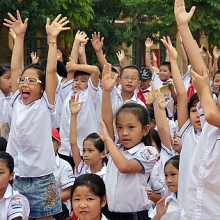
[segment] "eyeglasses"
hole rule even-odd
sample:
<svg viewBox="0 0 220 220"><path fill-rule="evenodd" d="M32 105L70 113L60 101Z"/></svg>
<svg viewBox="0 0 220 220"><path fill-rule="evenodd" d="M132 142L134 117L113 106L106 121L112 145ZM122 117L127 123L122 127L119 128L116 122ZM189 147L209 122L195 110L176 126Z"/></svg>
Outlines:
<svg viewBox="0 0 220 220"><path fill-rule="evenodd" d="M35 77L31 77L21 76L17 78L17 83L20 84L24 84L26 81L27 83L32 85L40 83L38 84L42 84L42 82L38 79Z"/></svg>
<svg viewBox="0 0 220 220"><path fill-rule="evenodd" d="M139 78L130 77L126 76L122 76L121 79L123 79L127 81L130 81L131 79L132 82L137 81L139 81Z"/></svg>

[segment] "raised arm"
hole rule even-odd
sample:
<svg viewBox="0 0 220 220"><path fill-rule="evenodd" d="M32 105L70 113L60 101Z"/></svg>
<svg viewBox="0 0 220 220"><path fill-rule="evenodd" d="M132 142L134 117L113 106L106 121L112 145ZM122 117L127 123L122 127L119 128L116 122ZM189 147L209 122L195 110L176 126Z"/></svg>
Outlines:
<svg viewBox="0 0 220 220"><path fill-rule="evenodd" d="M100 32L94 32L92 35L91 43L93 47L93 48L95 51L98 61L102 68L103 68L106 63L107 65L107 61L103 53L102 46L103 48L104 37L100 37Z"/></svg>
<svg viewBox="0 0 220 220"><path fill-rule="evenodd" d="M145 48L146 46L145 53L145 65L151 70L152 74L154 74L154 70L152 64L151 65L150 51L152 44L153 46L153 40L152 42L151 38L147 38L145 41Z"/></svg>
<svg viewBox="0 0 220 220"><path fill-rule="evenodd" d="M218 64L219 59L220 55L220 51L217 47L216 45L213 49L214 62L213 63L213 74L219 69Z"/></svg>
<svg viewBox="0 0 220 220"><path fill-rule="evenodd" d="M203 59L202 58L197 44L194 40L188 25L188 23L192 17L195 11L196 7L194 6L193 6L188 14L185 9L185 4L184 0L175 0L174 11L179 31L181 35L185 49L189 58L191 65L192 63L193 68L197 73L201 75L202 73L202 69L204 65Z"/></svg>
<svg viewBox="0 0 220 220"><path fill-rule="evenodd" d="M120 66L123 68L126 66L125 63L125 55L124 50L121 50L116 53Z"/></svg>
<svg viewBox="0 0 220 220"><path fill-rule="evenodd" d="M78 51L79 63L82 64L87 64L86 56L85 47L87 42L85 43L81 43L79 46L79 53Z"/></svg>
<svg viewBox="0 0 220 220"><path fill-rule="evenodd" d="M47 18L46 26L47 38L47 42L49 47L48 52L47 62L46 73L46 85L45 90L50 104L54 104L56 89L58 82L57 73L56 75L57 57L57 37L60 32L64 30L68 30L71 28L67 27L64 27L65 25L69 23L69 22L66 17L61 18L61 14L56 17L54 21L50 24L50 20L51 19Z"/></svg>
<svg viewBox="0 0 220 220"><path fill-rule="evenodd" d="M17 19L11 14L9 12L8 15L11 20L5 19L3 25L11 29L16 35L15 41L12 54L11 65L11 75L12 91L13 95L18 89L18 86L17 79L22 73L21 65L22 63L23 55L24 39L27 26L28 22L28 18L25 19L23 24L20 14L18 10L16 11Z"/></svg>
<svg viewBox="0 0 220 220"><path fill-rule="evenodd" d="M82 107L83 103L78 104L79 96L77 95L73 95L70 100L69 103L70 110L71 112L70 129L69 137L71 149L72 155L76 168L78 168L79 165L81 161L81 158L79 148L77 144L77 116Z"/></svg>
<svg viewBox="0 0 220 220"><path fill-rule="evenodd" d="M178 55L176 50L172 45L171 41L169 37L168 36L166 40L165 36L162 40L161 38L162 43L164 44L168 51L170 57L170 61L172 70L172 76L174 85L176 89L177 95L177 103L178 125L179 129L181 128L188 119L189 118L188 109L188 101L186 92L182 79L177 63L177 59Z"/></svg>

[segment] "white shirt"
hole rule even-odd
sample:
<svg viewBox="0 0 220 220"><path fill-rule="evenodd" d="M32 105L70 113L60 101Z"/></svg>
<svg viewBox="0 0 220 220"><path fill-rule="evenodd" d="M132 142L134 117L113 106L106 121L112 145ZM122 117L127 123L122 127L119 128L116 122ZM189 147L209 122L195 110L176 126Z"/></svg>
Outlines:
<svg viewBox="0 0 220 220"><path fill-rule="evenodd" d="M10 104L11 96L11 92L6 98L5 96L1 90L0 91L0 136L3 136L7 141L8 139L10 129L11 119L12 110Z"/></svg>
<svg viewBox="0 0 220 220"><path fill-rule="evenodd" d="M92 173L89 165L86 165L84 161L82 160L81 160L77 170L76 169L75 167L75 173L76 177L77 177L84 174L91 173ZM103 167L102 168L99 172L95 173L96 175L100 176L103 180L105 182L106 171L106 167L105 163L103 163Z"/></svg>
<svg viewBox="0 0 220 220"><path fill-rule="evenodd" d="M2 199L0 201L0 219L3 220L9 220L13 219L17 217L22 217L22 220L28 220L30 211L29 203L27 199L27 198L20 194L19 193L18 191L13 190L10 184L9 183Z"/></svg>
<svg viewBox="0 0 220 220"><path fill-rule="evenodd" d="M56 185L59 191L60 192L61 192L65 189L72 186L74 184L75 178L71 165L66 161L62 159L57 155L56 156L56 165L53 173L54 173L55 178L56 182ZM70 212L71 210L71 204L70 199L64 202L69 210Z"/></svg>
<svg viewBox="0 0 220 220"><path fill-rule="evenodd" d="M191 161L189 168L189 178L186 189L189 196L186 197L184 207L184 217L188 220L188 219L199 220L220 220L220 192L219 187L220 177L218 174L220 170L219 162L220 160L220 129L209 124L205 122L202 128L203 130L201 134L193 155ZM200 105L198 105L198 109L200 116L204 116Z"/></svg>
<svg viewBox="0 0 220 220"><path fill-rule="evenodd" d="M102 213L101 220L108 220ZM79 218L78 220L80 220Z"/></svg>
<svg viewBox="0 0 220 220"><path fill-rule="evenodd" d="M33 102L28 105L24 105L21 98L19 91L18 91L12 96L11 102L13 110L11 128L7 148L7 152L11 154L14 159L15 167L15 175L22 177L38 177L46 175L53 173L55 162L54 148L53 146L51 134L51 125L54 112L54 106L49 104L45 92L41 98ZM47 164L45 167L45 163Z"/></svg>
<svg viewBox="0 0 220 220"><path fill-rule="evenodd" d="M122 145L118 145L120 152L128 159L135 159L140 163L143 168L142 172L130 173L121 173L116 166L109 153L108 156L109 158L108 162L106 176L106 180L105 182L108 201L108 205L109 211L118 212L136 212L146 210L148 209L148 199L146 194L146 190L148 186L147 183L148 178L155 164L157 157L157 152L155 148L150 146L146 146L142 143L141 143L128 150L124 150L124 148Z"/></svg>
<svg viewBox="0 0 220 220"><path fill-rule="evenodd" d="M130 100L126 100L125 103L122 99L121 92L122 91L115 87L114 87L112 92L111 90L111 99L113 114L115 114L120 107L124 104L129 103L135 103L143 105L145 107L146 107L144 103L137 97L137 93L135 91L131 99Z"/></svg>
<svg viewBox="0 0 220 220"><path fill-rule="evenodd" d="M89 78L88 83L88 88L84 90L79 92L79 103L83 102L83 106L77 116L77 144L79 148L81 156L82 155L83 141L88 135L92 133L97 132L98 126L98 122L95 111L95 105L98 98L98 92L99 84L98 87L94 87L92 83L91 78ZM74 92L72 88L73 79L63 84L63 91L62 98L64 100L61 117L60 126L61 146L59 149L59 153L67 156L71 156L71 150L69 141L70 123L71 113L69 107L69 101Z"/></svg>
<svg viewBox="0 0 220 220"><path fill-rule="evenodd" d="M182 145L182 147L180 155L179 172L178 191L178 202L180 207L183 207L185 202L186 196L188 193L186 190L186 185L188 181L189 175L188 176L189 170L190 162L196 146L198 142L201 132L202 131L195 130L191 123L190 119L188 119L181 128L178 132L178 135L181 141Z"/></svg>

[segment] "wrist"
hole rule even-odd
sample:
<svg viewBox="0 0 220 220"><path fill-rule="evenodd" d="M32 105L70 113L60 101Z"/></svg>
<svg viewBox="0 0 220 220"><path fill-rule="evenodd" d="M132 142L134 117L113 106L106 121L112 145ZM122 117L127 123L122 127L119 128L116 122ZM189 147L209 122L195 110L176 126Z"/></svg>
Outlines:
<svg viewBox="0 0 220 220"><path fill-rule="evenodd" d="M146 47L145 52L150 52L151 50L151 49Z"/></svg>

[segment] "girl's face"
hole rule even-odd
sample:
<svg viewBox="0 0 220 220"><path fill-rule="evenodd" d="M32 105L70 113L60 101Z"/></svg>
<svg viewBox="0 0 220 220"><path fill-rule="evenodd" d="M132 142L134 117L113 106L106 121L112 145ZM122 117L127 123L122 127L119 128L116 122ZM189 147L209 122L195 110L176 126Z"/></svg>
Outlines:
<svg viewBox="0 0 220 220"><path fill-rule="evenodd" d="M43 89L40 83L34 84L30 84L26 81L25 83L21 84L19 84L19 89L22 99L23 103L26 105L27 105L41 98L41 97L43 93ZM30 68L25 71L22 76L29 77L34 77L38 79L39 79L39 77L36 69Z"/></svg>
<svg viewBox="0 0 220 220"><path fill-rule="evenodd" d="M0 160L0 199L2 198L7 188L9 181L13 179L14 173L14 172L10 174L9 168L6 165L5 161L1 159Z"/></svg>
<svg viewBox="0 0 220 220"><path fill-rule="evenodd" d="M86 164L91 166L96 164L100 163L105 156L105 153L104 152L100 152L94 145L94 142L93 141L88 139L89 140L85 140L83 146L83 159Z"/></svg>
<svg viewBox="0 0 220 220"><path fill-rule="evenodd" d="M169 66L161 65L159 69L159 73L158 73L160 80L164 81L169 79L171 75L171 73L168 67Z"/></svg>
<svg viewBox="0 0 220 220"><path fill-rule="evenodd" d="M129 149L142 142L142 137L147 135L149 131L149 127L151 127L148 125L143 128L141 123L137 117L132 113L125 112L121 112L118 114L116 127L120 142L122 143L125 148L125 149Z"/></svg>
<svg viewBox="0 0 220 220"><path fill-rule="evenodd" d="M0 89L6 97L7 96L8 96L11 91L11 76L10 71L8 71L0 77Z"/></svg>
<svg viewBox="0 0 220 220"><path fill-rule="evenodd" d="M201 127L201 124L199 114L196 107L198 103L197 101L190 109L190 120L192 124L195 129L199 130L203 129Z"/></svg>
<svg viewBox="0 0 220 220"><path fill-rule="evenodd" d="M164 171L166 184L170 192L176 193L178 190L178 178L179 170L172 165L172 163L168 163L165 167L165 170Z"/></svg>
<svg viewBox="0 0 220 220"><path fill-rule="evenodd" d="M72 204L73 210L76 216L81 220L101 220L101 208L105 206L106 202L106 197L100 198L100 197L93 194L89 187L85 186L77 186L73 194L72 200Z"/></svg>
<svg viewBox="0 0 220 220"><path fill-rule="evenodd" d="M173 148L174 148L176 152L180 153L181 151L182 145L180 140L176 133L174 133L173 138Z"/></svg>
<svg viewBox="0 0 220 220"><path fill-rule="evenodd" d="M218 74L216 74L214 79L213 82L213 89L215 93L219 94L220 80L220 73Z"/></svg>

